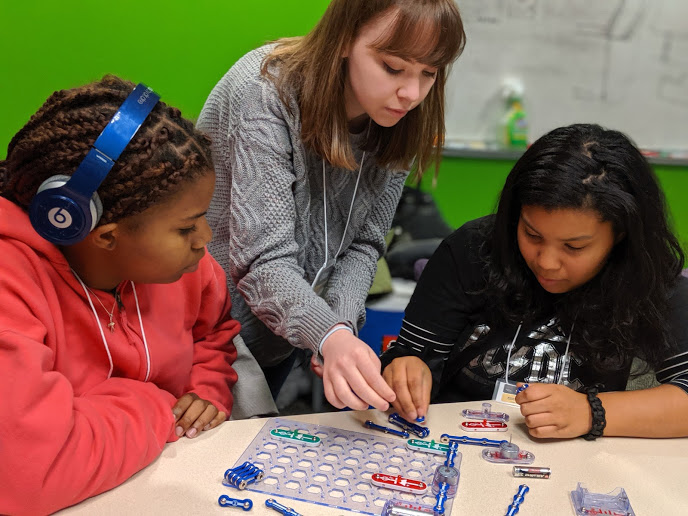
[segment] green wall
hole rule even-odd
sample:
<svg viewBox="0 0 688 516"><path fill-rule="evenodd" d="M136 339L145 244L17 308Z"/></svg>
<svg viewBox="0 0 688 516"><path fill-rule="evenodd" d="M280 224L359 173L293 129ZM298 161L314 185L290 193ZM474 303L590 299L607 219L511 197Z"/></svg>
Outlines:
<svg viewBox="0 0 688 516"><path fill-rule="evenodd" d="M148 0L144 1L120 0L105 2L94 0L28 0L16 2L0 0L0 49L3 62L0 77L0 159L5 159L8 142L53 91L77 86L100 78L107 73L113 73L134 82L143 82L160 93L164 101L179 108L189 118L197 117L208 94L220 78L241 55L269 40L305 34L312 28L327 7L329 0Z"/></svg>
<svg viewBox="0 0 688 516"><path fill-rule="evenodd" d="M303 35L314 25L325 10L329 0L254 0L246 2L235 0L163 0L102 2L91 0L69 0L61 1L31 0L16 2L0 0L0 50L4 62L0 76L0 159L5 159L7 143L54 90L77 86L111 73L153 87L165 101L180 108L186 117L196 118L207 95L218 80L241 55L267 41L286 36ZM424 188L431 190L448 222L454 226L492 211L505 177L513 163L509 161L445 158L442 163L436 189L432 189L430 176L424 180ZM683 246L688 249L688 204L684 200L688 191L688 167L662 167L655 167L665 189Z"/></svg>

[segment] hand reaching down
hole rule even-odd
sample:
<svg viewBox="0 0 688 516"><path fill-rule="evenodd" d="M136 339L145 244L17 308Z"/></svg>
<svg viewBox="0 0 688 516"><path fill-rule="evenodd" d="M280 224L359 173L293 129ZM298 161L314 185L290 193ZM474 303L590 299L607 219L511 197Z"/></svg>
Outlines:
<svg viewBox="0 0 688 516"><path fill-rule="evenodd" d="M405 418L412 421L419 417L425 417L429 406L432 387L432 376L429 368L420 358L412 356L395 358L383 371L383 377L387 383L394 391L396 395L396 399L392 404L397 411Z"/></svg>
<svg viewBox="0 0 688 516"><path fill-rule="evenodd" d="M381 364L379 359L369 346L346 330L342 330L332 333L323 343L321 351L324 359L323 372L323 379L325 396L332 405L338 408L350 407L355 410L366 410L370 405L384 412L395 399L395 395L391 388L386 384L380 373Z"/></svg>

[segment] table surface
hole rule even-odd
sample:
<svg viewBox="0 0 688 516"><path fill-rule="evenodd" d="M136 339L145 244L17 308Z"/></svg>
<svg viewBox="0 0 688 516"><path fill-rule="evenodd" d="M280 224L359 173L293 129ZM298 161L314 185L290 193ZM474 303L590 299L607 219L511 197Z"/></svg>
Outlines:
<svg viewBox="0 0 688 516"><path fill-rule="evenodd" d="M569 495L579 481L592 492L608 493L619 487L625 488L636 516L673 515L688 515L688 490L685 483L688 470L688 438L673 439L603 438L590 442L581 439L563 440L539 440L530 437L518 408L494 402L492 408L511 415L508 432L464 432L460 431L461 409L481 409L481 402L434 405L430 407L426 423L432 432L428 438L438 441L442 433L494 439L512 438L520 447L535 454L534 466L550 467L553 473L549 479L513 478L511 465L492 464L481 458L483 447L461 445L462 458L460 483L452 509L453 515L504 515L519 484L526 483L531 488L521 506L520 515L574 515ZM221 494L240 499L251 498L255 504L249 514L274 516L280 514L264 506L264 501L272 496L247 490L240 491L222 486L221 481L225 470L232 467L264 425L265 418L228 422L194 439L183 439L167 445L158 459L119 487L64 510L60 514L118 515L127 514L245 514L241 509L220 507L216 501ZM360 432L377 433L362 426L366 418L387 426L386 414L373 410L356 412L350 411L293 416L288 419ZM358 513L313 504L282 497L278 501L306 516L353 515Z"/></svg>

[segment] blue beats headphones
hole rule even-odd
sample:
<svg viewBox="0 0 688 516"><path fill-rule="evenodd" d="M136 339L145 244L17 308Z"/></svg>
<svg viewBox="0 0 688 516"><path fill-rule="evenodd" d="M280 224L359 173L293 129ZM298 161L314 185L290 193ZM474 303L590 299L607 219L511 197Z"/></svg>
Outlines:
<svg viewBox="0 0 688 516"><path fill-rule="evenodd" d="M95 142L93 146L72 176L56 175L49 178L42 183L31 203L29 210L30 221L37 233L47 240L58 245L71 245L83 240L97 224L102 214L102 204L97 193L97 189L105 178L122 152L134 136L160 98L153 90L140 83L122 104Z"/></svg>

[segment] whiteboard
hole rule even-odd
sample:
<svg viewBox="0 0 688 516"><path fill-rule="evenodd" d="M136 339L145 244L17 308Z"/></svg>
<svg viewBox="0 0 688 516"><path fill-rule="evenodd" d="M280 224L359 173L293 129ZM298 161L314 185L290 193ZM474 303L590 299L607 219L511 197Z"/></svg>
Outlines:
<svg viewBox="0 0 688 516"><path fill-rule="evenodd" d="M580 122L594 122L626 133L642 148L662 150L688 150L688 0L457 0L467 35L467 44L464 52L454 65L448 78L446 124L448 148L457 142L475 141L494 142L504 109L501 96L502 82L508 78L517 78L524 85L524 105L529 125L529 138L531 142L554 127Z"/></svg>

